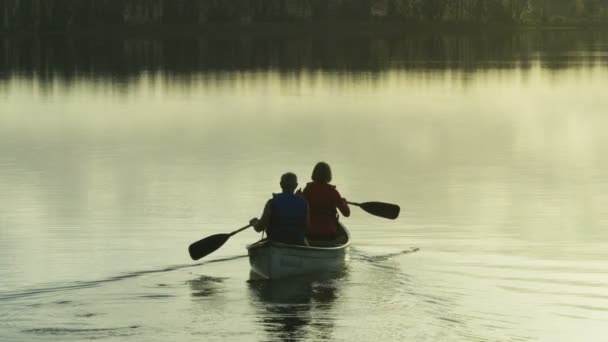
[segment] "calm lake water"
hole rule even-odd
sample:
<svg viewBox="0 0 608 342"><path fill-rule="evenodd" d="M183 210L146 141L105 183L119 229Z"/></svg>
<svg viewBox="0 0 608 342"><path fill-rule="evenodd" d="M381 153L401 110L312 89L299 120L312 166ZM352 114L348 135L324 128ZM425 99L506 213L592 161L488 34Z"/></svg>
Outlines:
<svg viewBox="0 0 608 342"><path fill-rule="evenodd" d="M86 39L80 38L0 39L0 341L282 341L608 341L608 35L591 32L549 32L481 35L423 35L396 37L265 37L163 39ZM348 200L398 202L403 212L397 221L382 220L353 207L352 217L343 220L354 238L348 266L343 273L277 281L250 281L245 246L261 237L251 229L234 236L221 249L198 262L189 260L187 245L210 234L232 232L260 214L265 202L277 190L280 173L293 170L305 184L317 160L330 162L338 188Z"/></svg>

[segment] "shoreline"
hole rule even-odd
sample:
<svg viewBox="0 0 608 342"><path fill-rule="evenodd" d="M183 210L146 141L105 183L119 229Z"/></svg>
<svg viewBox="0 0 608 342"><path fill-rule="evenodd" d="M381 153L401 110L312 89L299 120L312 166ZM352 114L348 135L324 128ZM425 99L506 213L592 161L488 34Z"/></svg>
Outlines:
<svg viewBox="0 0 608 342"><path fill-rule="evenodd" d="M366 22L278 22L236 23L176 24L118 25L106 25L93 28L71 27L64 29L54 29L34 30L30 29L14 30L0 30L0 37L7 38L50 36L116 37L143 37L158 38L212 36L224 37L239 36L253 36L276 37L301 36L399 36L431 34L472 34L556 31L581 31L608 32L608 24L565 24L555 25L533 24L519 24L515 25L493 24L431 23L413 23L368 21Z"/></svg>

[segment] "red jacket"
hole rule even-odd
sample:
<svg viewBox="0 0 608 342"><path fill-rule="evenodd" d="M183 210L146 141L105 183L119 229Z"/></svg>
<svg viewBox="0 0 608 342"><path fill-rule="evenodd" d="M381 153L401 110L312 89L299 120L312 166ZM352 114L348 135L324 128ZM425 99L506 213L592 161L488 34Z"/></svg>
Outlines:
<svg viewBox="0 0 608 342"><path fill-rule="evenodd" d="M333 185L322 183L312 182L307 184L302 193L307 200L310 208L310 227L307 235L314 237L331 237L336 234L337 214L337 208L347 218L350 214L350 210L346 202Z"/></svg>

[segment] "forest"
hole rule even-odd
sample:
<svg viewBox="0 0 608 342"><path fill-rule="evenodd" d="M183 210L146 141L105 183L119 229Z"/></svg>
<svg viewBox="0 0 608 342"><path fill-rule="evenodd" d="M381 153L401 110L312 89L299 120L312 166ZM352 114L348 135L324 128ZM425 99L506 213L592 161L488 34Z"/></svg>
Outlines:
<svg viewBox="0 0 608 342"><path fill-rule="evenodd" d="M430 23L458 24L537 25L598 25L608 23L608 0L0 0L0 27L5 31L32 30L63 30L89 28L94 29L107 26L184 25L199 25L211 23L235 23L241 25L263 22L322 22L329 23L352 22L393 22L409 24Z"/></svg>

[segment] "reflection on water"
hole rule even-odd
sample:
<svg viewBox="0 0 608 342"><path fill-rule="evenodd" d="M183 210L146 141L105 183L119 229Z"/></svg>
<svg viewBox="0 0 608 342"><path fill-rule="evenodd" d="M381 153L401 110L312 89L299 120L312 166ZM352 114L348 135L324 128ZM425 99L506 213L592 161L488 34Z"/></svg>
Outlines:
<svg viewBox="0 0 608 342"><path fill-rule="evenodd" d="M378 71L393 68L424 70L450 69L467 70L529 68L538 60L544 67L557 69L575 65L604 64L608 63L608 40L603 32L559 31L531 31L485 34L433 34L390 36L368 36L324 37L303 35L279 38L262 36L178 38L160 40L139 38L122 39L108 37L103 39L83 37L0 38L0 80L15 74L48 82L58 79L68 81L81 78L124 80L145 73L163 72L169 78L188 78L196 72L214 73L230 71L275 70L294 72L305 70L346 71Z"/></svg>
<svg viewBox="0 0 608 342"><path fill-rule="evenodd" d="M335 313L332 308L340 295L340 285L347 276L348 269L338 274L320 274L300 277L272 280L257 279L253 273L248 283L251 296L251 302L257 313L259 323L269 335L269 340L293 341L304 340L331 340L333 330Z"/></svg>
<svg viewBox="0 0 608 342"><path fill-rule="evenodd" d="M212 297L222 290L221 289L223 280L224 279L203 275L198 278L190 281L188 283L191 289L193 297Z"/></svg>
<svg viewBox="0 0 608 342"><path fill-rule="evenodd" d="M607 36L596 32L547 31L468 35L370 36L267 38L256 36L186 39L36 37L0 39L0 311L0 340L20 341L43 340L59 332L67 341L109 336L114 340L193 340L296 340L527 341L542 342L599 341L606 335L608 235L608 159ZM402 214L397 221L382 220L355 209L346 222L353 236L352 266L345 278L246 283L248 270L244 246L260 238L251 230L236 235L200 265L188 260L187 245L205 236L233 231L255 216L277 186L277 177L288 170L297 173L303 184L318 160L330 161L340 193L354 201L377 200L401 204Z"/></svg>

